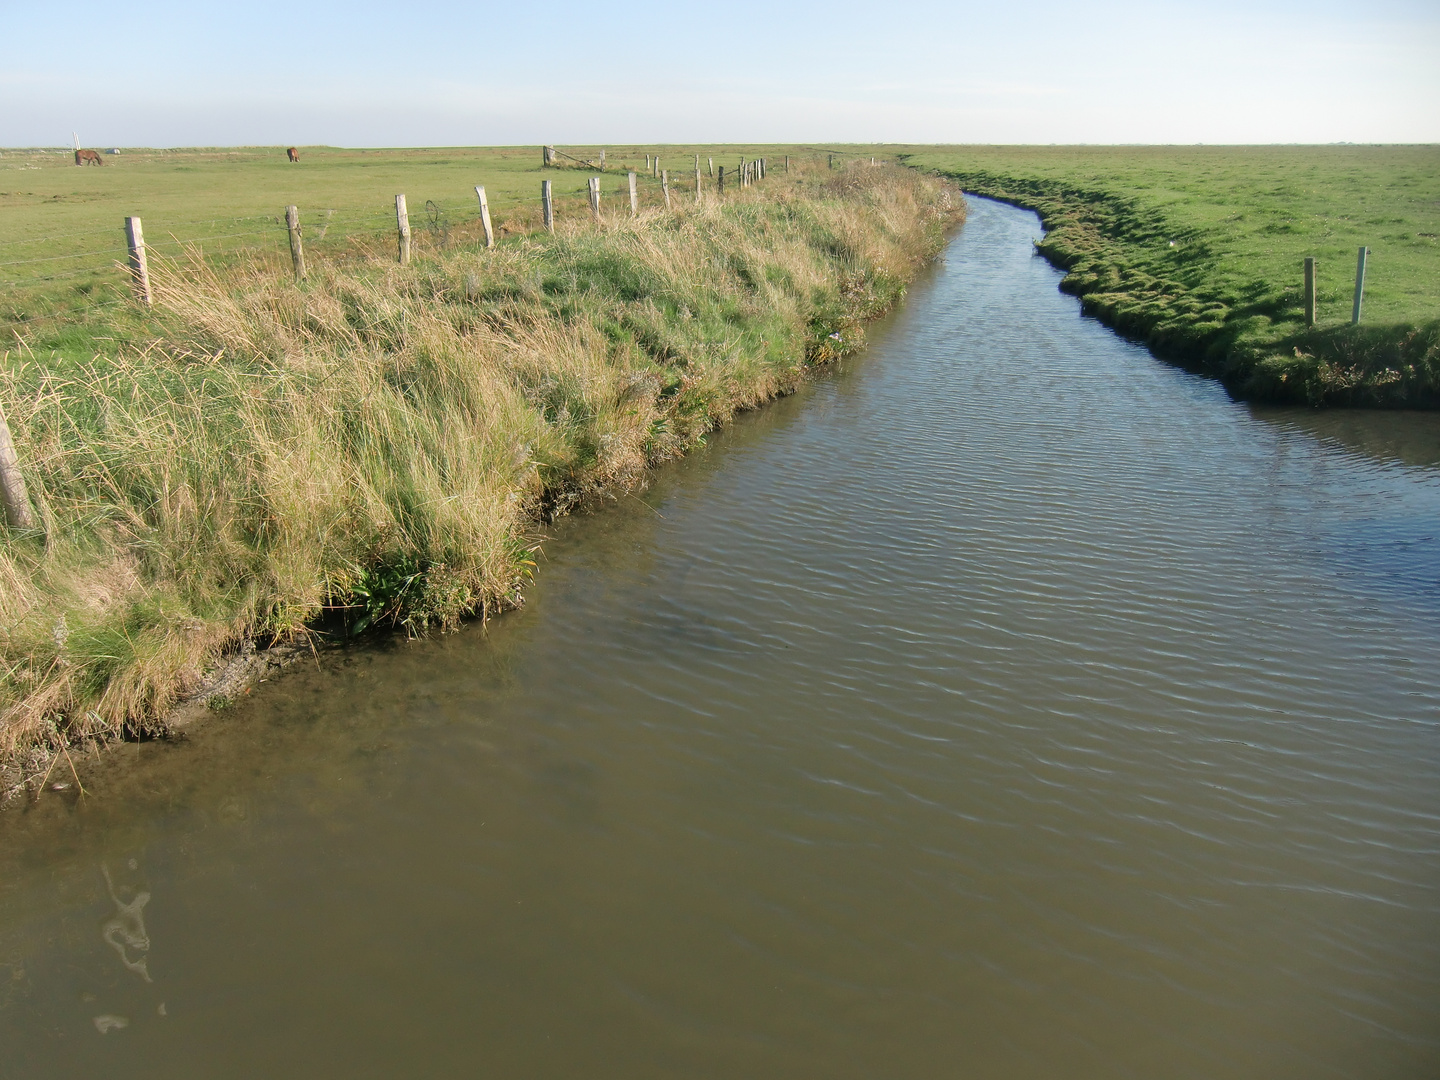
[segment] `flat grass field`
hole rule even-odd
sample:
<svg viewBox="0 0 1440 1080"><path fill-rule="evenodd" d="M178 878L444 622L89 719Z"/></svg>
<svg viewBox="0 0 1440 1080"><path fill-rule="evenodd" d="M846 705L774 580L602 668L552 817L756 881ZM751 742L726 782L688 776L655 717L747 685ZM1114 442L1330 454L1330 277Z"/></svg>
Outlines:
<svg viewBox="0 0 1440 1080"><path fill-rule="evenodd" d="M660 183L645 172L646 153L656 153L676 177L671 192L683 199L697 152L708 176L708 157L731 171L741 158L767 157L776 169L788 154L801 169L824 168L831 149L842 160L894 160L951 177L967 190L1034 208L1046 223L1040 251L1070 272L1061 287L1081 297L1086 312L1168 356L1219 377L1240 397L1307 403L1440 408L1440 147L1434 146L608 146L603 190L606 210L620 212L627 169L638 171L642 205L661 203ZM288 163L283 147L136 150L103 156L104 167L75 167L69 151L4 151L0 156L0 333L38 357L86 359L101 340L124 340L142 331L116 261L124 257L122 218L140 215L152 253L175 257L196 244L213 263L258 262L282 273L288 260L282 207L298 205L310 264L385 255L394 242L394 195L406 193L416 254L474 242L480 234L474 185L484 184L501 238L537 230L540 179L553 180L559 218L586 216L587 168L542 170L540 147L352 150L301 146L299 164ZM1307 255L1318 259L1318 321L1312 330L1303 324L1302 263ZM1362 325L1349 326L1357 247L1370 247ZM575 158L598 158L600 147L556 147Z"/></svg>
<svg viewBox="0 0 1440 1080"><path fill-rule="evenodd" d="M123 218L141 216L148 248L160 255L178 255L185 243L198 243L208 256L263 252L288 261L284 206L299 206L308 261L324 260L377 243L394 244L394 195L405 193L416 253L477 238L479 227L475 185L484 185L496 228L523 232L538 227L540 181L551 178L559 215L587 215L586 186L593 169L541 168L541 149L530 147L353 150L302 146L298 165L288 162L284 147L202 148L172 150L123 149L118 155L102 154L103 166L76 167L70 150L0 150L0 323L7 339L19 331L33 347L84 345L72 324L125 301L124 276L114 265L125 257ZM730 175L741 159L767 155L773 171L789 152L797 165L802 154L811 165L824 158L815 148L730 146L608 147L603 193L607 208L618 211L628 169L639 172L641 205L658 205L663 199L659 182L645 172L646 153L661 154L661 167L672 171L672 195L680 196L693 181L694 155L700 154L707 189L709 156ZM599 147L556 147L580 159L599 154Z"/></svg>
<svg viewBox="0 0 1440 1080"><path fill-rule="evenodd" d="M1071 272L1063 287L1083 298L1087 311L1168 355L1197 362L1245 396L1340 404L1440 406L1440 146L1334 146L998 146L901 148L901 161L951 177L968 191L997 197L1039 210L1048 232L1040 250ZM1317 258L1317 327L1307 332L1303 316L1303 259ZM1361 328L1349 328L1358 248L1369 247Z"/></svg>

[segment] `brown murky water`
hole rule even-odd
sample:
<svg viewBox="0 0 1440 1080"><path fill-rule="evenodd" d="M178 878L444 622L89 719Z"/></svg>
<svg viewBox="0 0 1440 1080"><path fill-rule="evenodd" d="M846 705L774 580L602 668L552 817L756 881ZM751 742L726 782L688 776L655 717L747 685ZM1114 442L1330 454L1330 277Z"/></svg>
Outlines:
<svg viewBox="0 0 1440 1080"><path fill-rule="evenodd" d="M1416 1078L1440 1075L1440 436L1436 417L1253 410L1086 321L1030 247L1033 216L979 200L948 256L846 371L744 421L637 497L559 527L527 610L441 640L357 650L272 683L188 742L122 747L88 772L89 798L52 794L0 818L0 1075L32 1077L657 1077Z"/></svg>

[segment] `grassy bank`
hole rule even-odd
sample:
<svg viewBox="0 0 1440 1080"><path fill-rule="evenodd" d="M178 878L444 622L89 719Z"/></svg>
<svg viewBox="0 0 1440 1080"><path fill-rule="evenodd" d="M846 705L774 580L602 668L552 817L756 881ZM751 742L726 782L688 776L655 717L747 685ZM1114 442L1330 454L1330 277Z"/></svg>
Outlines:
<svg viewBox="0 0 1440 1080"><path fill-rule="evenodd" d="M102 155L104 167L76 167L69 150L4 150L0 155L0 334L10 341L17 332L35 348L88 356L86 329L129 298L114 262L125 259L123 217L141 216L148 244L162 254L175 255L189 244L201 244L211 262L248 261L258 250L281 256L288 250L283 207L298 206L310 256L324 260L343 258L394 231L394 195L406 193L415 245L428 251L473 239L479 224L474 185L483 185L501 234L526 232L542 178L551 179L562 215L584 216L586 183L593 170L578 168L574 159L599 158L600 147L559 146L558 168L542 169L539 146L357 149L299 147L300 163L289 163L284 147L150 149L125 147L119 155ZM606 146L606 199L619 199L626 170L638 171L642 206L664 205L660 182L646 171L647 157L656 156L681 187L698 154L708 175L709 159L732 175L741 158L816 163L826 159L799 146Z"/></svg>
<svg viewBox="0 0 1440 1080"><path fill-rule="evenodd" d="M1261 400L1328 405L1440 408L1440 147L1333 147L982 147L917 149L904 160L953 178L965 189L1037 210L1045 225L1041 253L1068 272L1061 287L1081 297L1086 311L1158 351L1218 376L1239 396ZM1357 247L1371 248L1361 326L1349 325ZM1318 258L1319 301L1316 327L1304 326L1303 263L1305 256Z"/></svg>
<svg viewBox="0 0 1440 1080"><path fill-rule="evenodd" d="M399 268L388 240L351 244L345 260L317 260L308 281L296 285L279 255L217 263L196 253L151 263L158 303L151 315L123 305L86 332L104 347L86 355L25 345L4 354L0 392L44 531L10 535L0 551L0 753L14 771L67 744L149 730L222 654L246 643L396 624L417 632L515 603L530 569L536 522L592 492L640 483L647 466L685 451L736 412L793 389L812 370L863 342L863 322L891 306L964 210L942 183L896 167L832 172L795 173L696 207L692 198L595 224L578 215L563 220L555 236L523 232L523 217L494 251L458 240Z"/></svg>

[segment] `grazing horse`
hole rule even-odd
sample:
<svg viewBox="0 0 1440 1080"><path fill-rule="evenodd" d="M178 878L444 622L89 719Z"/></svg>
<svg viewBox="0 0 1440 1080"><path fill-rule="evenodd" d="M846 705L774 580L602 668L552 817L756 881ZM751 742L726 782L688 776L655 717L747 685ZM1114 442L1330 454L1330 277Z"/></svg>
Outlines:
<svg viewBox="0 0 1440 1080"><path fill-rule="evenodd" d="M294 147L287 148L288 161L292 163L298 163L299 159L298 150Z"/></svg>
<svg viewBox="0 0 1440 1080"><path fill-rule="evenodd" d="M104 166L103 160L97 151L88 149L77 149L75 152L75 164L78 166L92 164L99 166Z"/></svg>

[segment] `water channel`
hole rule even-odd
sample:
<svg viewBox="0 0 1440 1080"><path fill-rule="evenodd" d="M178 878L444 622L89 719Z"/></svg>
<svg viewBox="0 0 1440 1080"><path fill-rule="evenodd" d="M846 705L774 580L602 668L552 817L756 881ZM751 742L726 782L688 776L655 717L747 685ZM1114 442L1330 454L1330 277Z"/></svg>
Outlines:
<svg viewBox="0 0 1440 1080"><path fill-rule="evenodd" d="M183 742L124 745L84 769L88 798L52 793L0 816L0 1075L21 1077L656 1077L1415 1078L1440 1075L1440 436L1435 416L1256 410L1085 319L1032 249L1034 215L979 199L947 254L845 369L739 422L641 493L556 526L525 610L438 640L353 649L274 680Z"/></svg>

